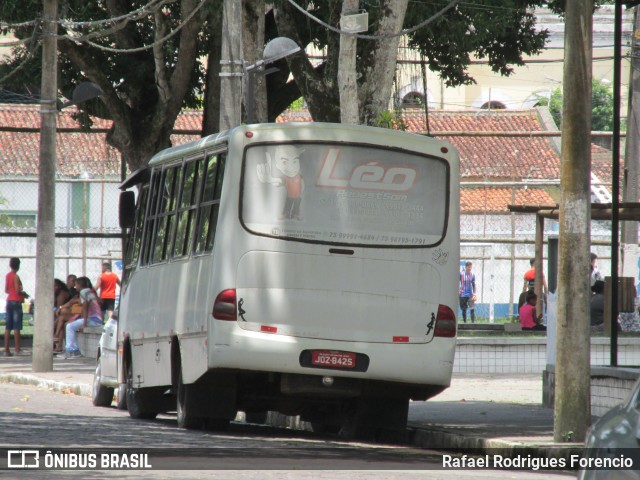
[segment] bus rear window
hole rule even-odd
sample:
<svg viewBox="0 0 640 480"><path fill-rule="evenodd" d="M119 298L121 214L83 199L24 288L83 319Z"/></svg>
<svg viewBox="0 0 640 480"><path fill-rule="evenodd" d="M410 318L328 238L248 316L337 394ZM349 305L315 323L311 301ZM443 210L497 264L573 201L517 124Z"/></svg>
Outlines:
<svg viewBox="0 0 640 480"><path fill-rule="evenodd" d="M315 143L292 144L266 144L250 146L245 150L241 210L241 220L246 229L255 234L293 240L353 245L418 247L434 245L442 240L447 225L449 172L448 165L443 159L380 147L358 145Z"/></svg>

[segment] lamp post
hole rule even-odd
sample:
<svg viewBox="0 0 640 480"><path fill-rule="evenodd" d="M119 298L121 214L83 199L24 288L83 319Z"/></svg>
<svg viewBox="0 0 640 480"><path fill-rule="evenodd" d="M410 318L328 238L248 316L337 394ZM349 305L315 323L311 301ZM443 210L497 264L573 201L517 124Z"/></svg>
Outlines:
<svg viewBox="0 0 640 480"><path fill-rule="evenodd" d="M244 65L244 74L247 84L246 109L246 123L255 123L255 105L254 83L256 75L267 75L279 70L274 67L267 69L264 68L267 65L296 53L302 49L293 41L286 37L276 37L267 43L265 47L262 60L250 65Z"/></svg>

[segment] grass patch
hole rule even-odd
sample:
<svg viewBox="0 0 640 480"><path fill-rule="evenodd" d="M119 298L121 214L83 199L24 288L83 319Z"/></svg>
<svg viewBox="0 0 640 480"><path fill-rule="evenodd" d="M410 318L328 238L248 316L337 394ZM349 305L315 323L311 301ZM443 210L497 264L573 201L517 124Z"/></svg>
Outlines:
<svg viewBox="0 0 640 480"><path fill-rule="evenodd" d="M21 331L21 335L26 335L33 336L34 332L33 319L33 315L29 314L23 314L23 327ZM5 319L3 317L0 321L0 329L4 332L6 325Z"/></svg>

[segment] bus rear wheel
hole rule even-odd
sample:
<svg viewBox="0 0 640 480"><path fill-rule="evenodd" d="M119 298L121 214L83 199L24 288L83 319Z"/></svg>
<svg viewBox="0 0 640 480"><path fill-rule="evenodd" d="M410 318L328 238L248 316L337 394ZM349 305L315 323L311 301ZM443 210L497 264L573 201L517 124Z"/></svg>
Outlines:
<svg viewBox="0 0 640 480"><path fill-rule="evenodd" d="M179 428L192 429L198 429L202 427L204 423L204 418L194 414L189 404L189 397L190 393L193 394L191 386L183 384L182 369L180 369L178 374L177 391L177 403L176 407L177 417L177 423Z"/></svg>

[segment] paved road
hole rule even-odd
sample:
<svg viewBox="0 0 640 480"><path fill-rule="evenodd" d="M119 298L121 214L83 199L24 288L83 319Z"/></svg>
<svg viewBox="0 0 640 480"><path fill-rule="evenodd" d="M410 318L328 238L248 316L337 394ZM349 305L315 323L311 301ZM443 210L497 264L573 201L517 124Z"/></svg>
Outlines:
<svg viewBox="0 0 640 480"><path fill-rule="evenodd" d="M166 471L116 471L109 472L87 471L29 472L28 477L13 471L0 472L1 478L100 478L107 476L122 478L190 478L287 480L292 479L387 479L391 478L416 479L464 479L469 478L502 479L572 478L565 475L538 474L527 472L437 470L441 464L441 453L412 448L339 441L335 438L320 437L312 433L239 424L233 424L227 433L179 430L175 424L175 416L160 416L156 421L137 421L129 418L128 413L112 408L95 408L87 397L47 391L36 387L4 384L0 396L0 428L3 433L0 441L4 447L33 446L50 447L97 448L100 453L109 448L127 447L132 449L153 448L188 448L182 451L171 450L166 457L154 459L155 468L178 468L227 469L223 470L185 470L172 474ZM192 457L188 455L207 448L207 456Z"/></svg>

